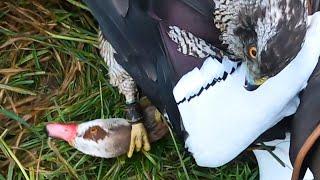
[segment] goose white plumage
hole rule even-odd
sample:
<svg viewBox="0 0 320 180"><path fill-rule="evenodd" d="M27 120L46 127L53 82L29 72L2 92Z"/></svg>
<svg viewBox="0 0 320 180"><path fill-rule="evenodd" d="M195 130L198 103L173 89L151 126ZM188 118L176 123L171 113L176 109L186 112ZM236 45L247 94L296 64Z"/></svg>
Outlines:
<svg viewBox="0 0 320 180"><path fill-rule="evenodd" d="M320 12L309 17L309 25L303 46L301 50L294 60L283 70L276 76L270 79L255 91L250 92L244 89L243 84L245 77L244 65L237 69L233 74L229 74L226 79L216 83L212 86L208 86L207 79L218 79L218 77L207 77L215 73L208 74L205 70L207 66L216 66L219 71L225 67L213 58L208 58L201 69L196 68L184 76L175 87L173 92L181 114L184 126L189 135L186 141L186 146L193 155L198 165L208 167L217 167L225 164L232 160L250 145L257 137L280 121L284 117L288 116L296 112L299 102L298 93L306 87L309 78L314 69L317 64L320 53ZM196 78L198 81L188 81ZM184 82L194 82L194 84L186 83ZM192 87L197 83L198 87ZM189 91L193 88L193 92Z"/></svg>
<svg viewBox="0 0 320 180"><path fill-rule="evenodd" d="M271 146L276 148L272 151L272 152L283 163L283 165L279 163L279 161L273 157L271 153L265 150L255 150L253 151L257 159L259 167L260 180L289 180L291 177L293 172L293 168L290 162L289 155L290 139L290 135L288 132L285 139L280 139L263 143L267 146ZM314 178L309 168L303 180L313 180Z"/></svg>

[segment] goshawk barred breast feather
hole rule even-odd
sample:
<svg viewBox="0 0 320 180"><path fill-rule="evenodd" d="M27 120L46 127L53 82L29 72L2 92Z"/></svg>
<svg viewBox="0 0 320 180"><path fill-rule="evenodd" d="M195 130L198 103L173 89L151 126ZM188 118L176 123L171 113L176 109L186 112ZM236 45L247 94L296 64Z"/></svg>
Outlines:
<svg viewBox="0 0 320 180"><path fill-rule="evenodd" d="M269 78L274 76L287 66L299 52L304 41L307 27L307 0L214 0L215 4L214 19L215 25L221 32L221 40L227 45L230 52L242 59L246 65L247 70L246 81L248 90L254 90Z"/></svg>

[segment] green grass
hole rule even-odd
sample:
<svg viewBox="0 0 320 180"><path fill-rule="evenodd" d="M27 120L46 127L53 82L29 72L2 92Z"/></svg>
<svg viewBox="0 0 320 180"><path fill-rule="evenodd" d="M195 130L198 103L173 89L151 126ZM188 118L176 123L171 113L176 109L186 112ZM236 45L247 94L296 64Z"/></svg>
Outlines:
<svg viewBox="0 0 320 180"><path fill-rule="evenodd" d="M258 179L257 168L250 153L246 153L233 162L221 168L202 168L197 166L192 157L186 153L179 142L175 145L173 139L169 136L153 145L151 151L147 153L136 153L130 160L124 156L113 159L92 158L77 151L64 142L55 140L50 140L45 136L44 125L48 122L62 122L77 121L81 122L98 118L123 117L124 99L108 82L106 65L99 55L97 47L97 25L85 6L80 1L70 0L50 0L46 1L28 0L1 0L0 5L0 179L133 179L254 179Z"/></svg>

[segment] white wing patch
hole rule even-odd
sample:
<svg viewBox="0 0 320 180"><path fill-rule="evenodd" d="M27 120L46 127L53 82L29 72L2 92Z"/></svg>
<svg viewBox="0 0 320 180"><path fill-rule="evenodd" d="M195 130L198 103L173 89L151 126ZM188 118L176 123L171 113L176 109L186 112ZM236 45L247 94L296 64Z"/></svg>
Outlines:
<svg viewBox="0 0 320 180"><path fill-rule="evenodd" d="M234 62L225 57L220 63L216 58L210 57L206 59L201 69L196 68L182 77L178 83L175 87L173 91L174 96L177 103L178 104L182 103L186 101L190 101L194 98L200 95L212 86L219 82L227 79L229 75L233 73L241 64L240 62Z"/></svg>

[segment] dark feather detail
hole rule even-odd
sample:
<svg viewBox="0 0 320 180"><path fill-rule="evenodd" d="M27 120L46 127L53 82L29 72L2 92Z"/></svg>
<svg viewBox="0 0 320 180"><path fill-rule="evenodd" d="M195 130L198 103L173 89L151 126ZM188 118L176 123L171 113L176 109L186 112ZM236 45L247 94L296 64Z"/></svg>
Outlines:
<svg viewBox="0 0 320 180"><path fill-rule="evenodd" d="M112 0L113 3L115 8L122 17L126 17L127 14L129 9L129 0Z"/></svg>
<svg viewBox="0 0 320 180"><path fill-rule="evenodd" d="M142 91L157 107L162 113L167 112L172 120L172 123L176 131L181 135L180 122L180 115L172 94L173 84L171 81L165 81L165 79L176 79L171 77L174 73L168 63L165 49L162 43L161 35L159 31L159 24L153 18L149 16L148 7L148 1L142 1L134 0L129 2L129 11L125 17L119 16L117 9L111 1L101 0L84 0L91 10L93 14L98 21L105 38L107 39L117 52L115 56L117 61L130 75L135 81ZM168 69L169 73L163 75L163 69ZM161 67L157 65L161 63Z"/></svg>
<svg viewBox="0 0 320 180"><path fill-rule="evenodd" d="M183 75L196 67L201 67L203 62L194 57L187 57L176 51L176 44L167 36L168 30L170 25L175 25L194 33L197 36L223 50L219 37L219 32L214 26L211 13L213 6L211 0L192 1L190 0L131 0L129 4L129 9L125 17L119 15L119 11L116 6L112 1L102 0L84 0L99 23L105 39L110 43L117 53L114 56L119 65L123 67L134 80L144 95L148 97L153 104L163 113L167 113L176 132L181 137L183 137L183 128L181 125L181 119L179 111L173 95L173 88L178 81ZM192 23L189 22L192 18Z"/></svg>
<svg viewBox="0 0 320 180"><path fill-rule="evenodd" d="M183 0L181 1L185 3L190 7L191 7L196 10L201 14L206 17L211 16L214 8L214 4L212 0L200 0L203 2L201 3L200 3L194 0Z"/></svg>

